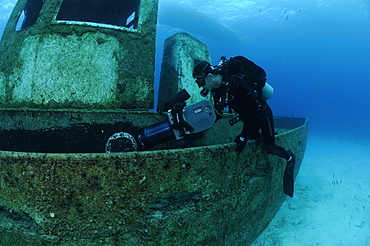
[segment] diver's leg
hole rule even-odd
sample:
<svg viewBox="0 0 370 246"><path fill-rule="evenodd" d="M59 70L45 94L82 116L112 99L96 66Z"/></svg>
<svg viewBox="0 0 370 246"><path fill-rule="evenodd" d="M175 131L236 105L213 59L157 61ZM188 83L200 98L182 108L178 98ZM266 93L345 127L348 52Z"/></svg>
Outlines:
<svg viewBox="0 0 370 246"><path fill-rule="evenodd" d="M289 160L291 157L290 153L289 153L282 147L275 144L275 131L273 119L272 112L269 106L267 104L266 106L266 114L263 120L262 119L261 127L263 138L264 144L268 153L271 154L281 157L287 160Z"/></svg>
<svg viewBox="0 0 370 246"><path fill-rule="evenodd" d="M265 146L268 153L279 156L287 160L287 164L286 168L284 172L283 183L283 189L285 194L293 198L294 190L294 181L295 177L294 173L295 167L295 155L291 151L287 151L282 147L275 144L275 132L273 119L271 110L267 105L266 112L266 116L264 119L261 127Z"/></svg>

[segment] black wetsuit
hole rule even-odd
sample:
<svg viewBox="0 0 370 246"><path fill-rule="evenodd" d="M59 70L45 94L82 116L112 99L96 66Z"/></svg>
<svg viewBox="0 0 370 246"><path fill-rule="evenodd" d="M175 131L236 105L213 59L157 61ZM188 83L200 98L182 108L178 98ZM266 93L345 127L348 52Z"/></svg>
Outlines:
<svg viewBox="0 0 370 246"><path fill-rule="evenodd" d="M239 136L249 139L255 139L259 138L261 129L263 141L268 153L276 155L287 160L290 158L290 154L283 148L275 144L275 131L272 111L266 101L262 99L259 94L245 78L238 76L230 76L228 80L221 85L221 87L212 91L216 109L221 112L224 107L228 105L232 109L239 114L240 119L244 122L243 129Z"/></svg>

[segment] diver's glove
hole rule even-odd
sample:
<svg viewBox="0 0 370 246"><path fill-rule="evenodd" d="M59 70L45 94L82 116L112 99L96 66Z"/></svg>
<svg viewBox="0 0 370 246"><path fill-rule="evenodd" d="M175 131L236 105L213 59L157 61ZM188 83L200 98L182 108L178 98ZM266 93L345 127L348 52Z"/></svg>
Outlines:
<svg viewBox="0 0 370 246"><path fill-rule="evenodd" d="M243 137L240 135L239 135L235 138L234 142L236 142L236 150L239 154L240 153L245 149L246 145L246 144L248 140L247 138Z"/></svg>

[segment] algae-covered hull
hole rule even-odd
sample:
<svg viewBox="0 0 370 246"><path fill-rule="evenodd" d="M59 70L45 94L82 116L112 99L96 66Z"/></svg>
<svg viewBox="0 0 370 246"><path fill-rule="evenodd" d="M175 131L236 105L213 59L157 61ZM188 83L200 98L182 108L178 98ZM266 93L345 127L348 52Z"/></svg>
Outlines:
<svg viewBox="0 0 370 246"><path fill-rule="evenodd" d="M282 179L286 161L266 153L263 147L251 140L243 154L237 154L232 140L240 130L240 126L229 127L227 121L220 120L207 132L205 138L194 143L192 147L180 149L167 149L137 152L117 153L51 153L14 151L8 149L0 151L0 242L4 245L48 245L52 244L73 245L248 245L260 234L274 216L285 198L282 188ZM125 126L125 122L133 122L132 129L137 129L162 119L156 114L148 112L124 113L119 111L103 112L73 111L62 111L46 117L51 112L38 110L25 111L19 110L2 110L0 115L3 124L0 130L4 149L4 138L11 142L9 135L12 129L36 131L42 129L49 129L48 124L67 129L69 125L84 122L98 126L106 125ZM278 117L275 121L278 133L277 143L294 152L297 157L296 174L298 171L305 151L307 135L307 119ZM24 139L30 145L36 145L36 139ZM39 118L49 119L41 123Z"/></svg>

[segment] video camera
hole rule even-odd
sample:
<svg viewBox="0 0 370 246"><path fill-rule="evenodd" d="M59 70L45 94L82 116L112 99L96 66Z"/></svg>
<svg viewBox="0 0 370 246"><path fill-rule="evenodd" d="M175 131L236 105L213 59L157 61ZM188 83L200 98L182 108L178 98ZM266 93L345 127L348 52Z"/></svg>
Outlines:
<svg viewBox="0 0 370 246"><path fill-rule="evenodd" d="M113 134L106 142L106 152L125 152L130 151L145 150L171 140L175 140L170 144L170 148L178 148L183 146L196 140L204 137L204 132L212 127L216 119L215 113L211 103L209 100L203 100L188 106L187 107L185 101L191 97L184 88L170 100L166 103L160 113L164 114L166 119L153 125L143 128L138 135L137 138L126 132L121 132Z"/></svg>

